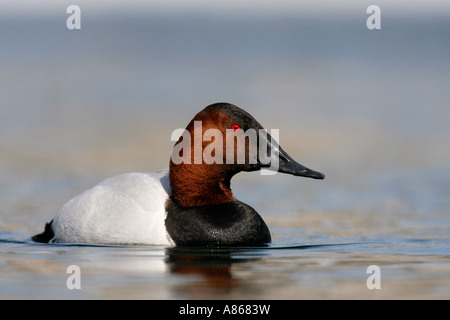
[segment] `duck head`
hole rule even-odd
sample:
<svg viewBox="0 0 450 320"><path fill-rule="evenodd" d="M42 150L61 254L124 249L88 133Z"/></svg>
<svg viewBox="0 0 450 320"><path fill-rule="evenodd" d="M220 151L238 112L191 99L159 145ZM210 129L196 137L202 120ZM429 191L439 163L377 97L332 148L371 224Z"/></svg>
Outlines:
<svg viewBox="0 0 450 320"><path fill-rule="evenodd" d="M324 174L310 169L302 165L289 156L267 132L250 114L238 107L227 103L216 103L205 108L201 111L191 120L174 146L171 157L169 178L174 200L181 206L187 207L226 203L235 200L230 187L230 180L237 173L243 171L254 171L264 169L269 169L277 172L316 179L324 179Z"/></svg>

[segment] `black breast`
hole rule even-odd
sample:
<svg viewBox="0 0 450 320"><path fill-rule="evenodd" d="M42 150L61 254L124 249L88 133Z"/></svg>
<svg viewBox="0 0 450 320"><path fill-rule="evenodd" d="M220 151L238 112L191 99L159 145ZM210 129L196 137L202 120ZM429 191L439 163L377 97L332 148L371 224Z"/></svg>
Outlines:
<svg viewBox="0 0 450 320"><path fill-rule="evenodd" d="M167 217L165 221L167 231L177 246L261 246L268 245L271 241L271 237L269 229L258 213L251 207L239 201L233 201L223 204L184 208L178 205L169 197L166 204Z"/></svg>

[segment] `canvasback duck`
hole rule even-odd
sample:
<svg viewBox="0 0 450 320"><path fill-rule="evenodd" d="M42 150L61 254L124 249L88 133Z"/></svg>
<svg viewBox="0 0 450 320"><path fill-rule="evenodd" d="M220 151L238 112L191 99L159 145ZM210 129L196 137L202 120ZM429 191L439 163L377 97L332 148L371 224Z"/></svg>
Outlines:
<svg viewBox="0 0 450 320"><path fill-rule="evenodd" d="M168 170L149 173L128 173L109 178L67 202L60 210L52 221L46 224L44 232L32 237L33 241L47 243L112 244L128 244L194 246L263 246L271 243L270 230L256 210L235 198L230 187L230 180L236 174L242 171L257 171L272 165L261 154L270 150L275 152L278 172L317 179L325 179L323 174L304 167L291 158L269 135L258 137L258 148L251 148L249 134L243 149L234 145L235 137L226 141L233 141L231 157L229 146L218 138L222 134L225 138L237 132L244 134L252 129L257 132L265 129L250 115L239 107L226 103L216 103L205 108L192 119L174 146ZM190 141L189 136L201 133L202 141ZM245 155L244 159L239 159L239 151Z"/></svg>

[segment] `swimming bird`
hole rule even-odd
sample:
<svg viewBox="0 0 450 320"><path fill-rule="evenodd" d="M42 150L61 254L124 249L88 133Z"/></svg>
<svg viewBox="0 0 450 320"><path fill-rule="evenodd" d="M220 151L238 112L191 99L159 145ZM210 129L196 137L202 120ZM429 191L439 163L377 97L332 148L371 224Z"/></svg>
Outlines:
<svg viewBox="0 0 450 320"><path fill-rule="evenodd" d="M271 234L265 222L255 209L235 198L230 187L231 178L238 173L244 171L255 171L269 167L278 160L277 172L323 180L325 176L298 163L286 153L270 135L258 135L258 148L250 146L250 135L246 135L244 147L239 148L238 144L228 144L223 141L236 141L238 136L247 132L263 132L264 128L248 113L235 105L224 103L217 103L208 106L201 111L191 120L174 146L169 164L169 169L150 173L127 173L109 178L68 201L51 221L46 224L44 232L32 237L33 241L47 243L112 244L133 244L179 246L264 246L271 243ZM266 150L275 154L268 163Z"/></svg>

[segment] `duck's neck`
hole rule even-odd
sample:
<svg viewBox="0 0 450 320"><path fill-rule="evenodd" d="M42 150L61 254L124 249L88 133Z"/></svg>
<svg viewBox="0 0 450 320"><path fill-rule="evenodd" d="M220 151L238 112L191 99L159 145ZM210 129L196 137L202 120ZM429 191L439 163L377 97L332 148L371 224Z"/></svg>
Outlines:
<svg viewBox="0 0 450 320"><path fill-rule="evenodd" d="M233 174L227 173L227 165L187 164L174 165L171 160L169 176L173 199L180 205L184 207L189 207L211 205L221 204L236 200L233 196L230 186L230 181Z"/></svg>

